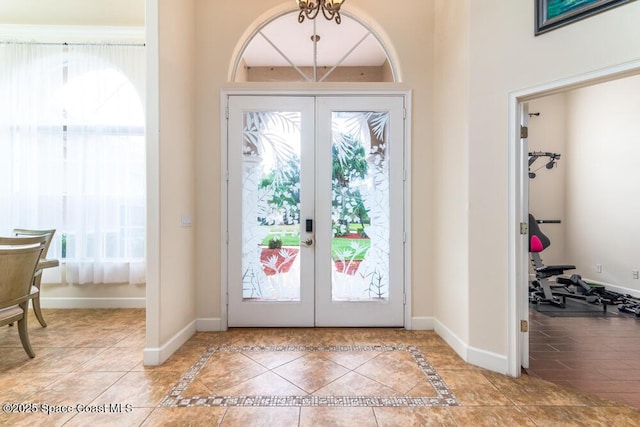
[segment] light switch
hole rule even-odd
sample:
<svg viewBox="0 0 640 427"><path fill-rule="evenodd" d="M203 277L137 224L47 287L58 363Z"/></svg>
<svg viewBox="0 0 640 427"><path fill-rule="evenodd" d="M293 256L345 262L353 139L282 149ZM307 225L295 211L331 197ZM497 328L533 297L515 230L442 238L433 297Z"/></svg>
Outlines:
<svg viewBox="0 0 640 427"><path fill-rule="evenodd" d="M193 224L193 220L191 215L182 215L181 218L181 223L182 227L191 227Z"/></svg>

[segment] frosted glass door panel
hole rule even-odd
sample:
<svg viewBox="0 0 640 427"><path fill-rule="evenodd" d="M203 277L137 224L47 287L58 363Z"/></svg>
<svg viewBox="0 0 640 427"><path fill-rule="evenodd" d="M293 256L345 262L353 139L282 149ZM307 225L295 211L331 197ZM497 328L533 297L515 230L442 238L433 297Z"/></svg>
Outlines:
<svg viewBox="0 0 640 427"><path fill-rule="evenodd" d="M242 263L243 299L257 301L300 301L300 261L298 257L300 247L300 188L301 116L299 112L282 111L270 112L245 112L243 131L244 136L243 157L242 204Z"/></svg>
<svg viewBox="0 0 640 427"><path fill-rule="evenodd" d="M332 206L331 281L333 301L387 301L389 294L389 235L390 231L388 142L389 112L332 112Z"/></svg>

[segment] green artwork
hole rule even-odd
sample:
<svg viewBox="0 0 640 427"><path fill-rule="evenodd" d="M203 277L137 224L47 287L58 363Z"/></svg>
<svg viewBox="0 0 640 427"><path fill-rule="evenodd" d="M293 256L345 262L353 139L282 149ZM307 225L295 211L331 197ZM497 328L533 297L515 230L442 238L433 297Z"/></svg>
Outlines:
<svg viewBox="0 0 640 427"><path fill-rule="evenodd" d="M575 22L625 4L633 2L636 0L536 0L535 31L536 36L546 32Z"/></svg>
<svg viewBox="0 0 640 427"><path fill-rule="evenodd" d="M548 0L547 19L552 19L579 8L598 2L598 0Z"/></svg>

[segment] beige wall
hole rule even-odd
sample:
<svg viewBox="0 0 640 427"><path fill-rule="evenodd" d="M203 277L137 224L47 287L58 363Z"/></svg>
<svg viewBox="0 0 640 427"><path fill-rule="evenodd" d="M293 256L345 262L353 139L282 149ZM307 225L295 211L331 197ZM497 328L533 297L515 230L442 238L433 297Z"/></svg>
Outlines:
<svg viewBox="0 0 640 427"><path fill-rule="evenodd" d="M469 292L470 346L500 355L507 352L507 311L508 229L508 93L638 59L640 54L640 2L634 2L537 37L533 36L534 2L497 0L489 2L471 2L471 67L469 160Z"/></svg>
<svg viewBox="0 0 640 427"><path fill-rule="evenodd" d="M620 292L640 295L640 280L632 278L632 270L640 270L640 196L640 169L637 164L640 157L640 75L573 91L567 95L567 132L568 140L567 161L567 248L571 263L577 266L576 272L587 278L613 285L623 289L611 288ZM602 273L596 273L595 264L602 264Z"/></svg>
<svg viewBox="0 0 640 427"><path fill-rule="evenodd" d="M382 77L381 81L390 83L395 82L395 78L389 60L385 60L385 62L382 66Z"/></svg>
<svg viewBox="0 0 640 427"><path fill-rule="evenodd" d="M86 26L90 25L111 26L144 26L145 20L145 0L139 0L10 0L0 0L0 23L4 24L29 25L79 25Z"/></svg>
<svg viewBox="0 0 640 427"><path fill-rule="evenodd" d="M148 295L154 294L155 305L150 308L157 316L151 323L159 322L159 345L163 345L196 321L196 231L199 221L196 212L196 148L195 144L196 52L194 41L195 0L160 0L158 4L158 56L159 98L158 102L159 122L158 136L159 172L158 200L150 200L150 211L157 207L159 214L158 264L150 257L149 266L158 270L158 284L149 284ZM194 222L194 227L182 227L182 216L190 216ZM148 143L153 144L151 135ZM155 46L149 46L152 52Z"/></svg>
<svg viewBox="0 0 640 427"><path fill-rule="evenodd" d="M228 83L229 70L235 59L233 55L246 30L258 24L261 16L266 19L274 9L280 11L285 7L295 8L295 3L281 0L247 0L240 9L234 2L220 2L213 0L202 0L197 3L196 23L198 60L197 69L197 173L196 180L198 204L198 235L208 237L197 240L198 318L220 318L220 262L221 258L220 247L221 171L220 104L219 95L222 88L247 87L264 88L265 84L241 85ZM416 118L412 131L413 144L412 155L414 195L413 248L413 316L432 316L431 275L431 194L432 183L430 171L431 156L432 98L432 55L433 9L425 6L423 0L406 1L410 7L387 9L388 2L381 0L351 0L345 6L375 28L383 28L392 43L401 65L404 85L399 86L413 89L413 113ZM329 84L311 85L299 84L298 88L333 87ZM271 87L291 88L291 85L265 85ZM408 27L416 30L405 31Z"/></svg>
<svg viewBox="0 0 640 427"><path fill-rule="evenodd" d="M299 71L292 67L278 67L262 66L260 67L252 67L241 69L236 78L236 82L304 82L305 78L301 75ZM343 67L336 68L324 81L331 82L381 82L385 81L383 76L389 77L388 68L384 65L381 66ZM331 69L331 67L318 67L317 72L318 80L322 79ZM306 76L313 76L313 67L297 67ZM246 71L248 78L244 76Z"/></svg>
<svg viewBox="0 0 640 427"><path fill-rule="evenodd" d="M433 162L429 162L433 170L434 199L431 205L434 212L433 235L426 238L433 243L432 255L433 261L433 300L429 314L436 317L442 327L447 329L464 343L468 340L469 320L469 284L468 253L469 248L467 219L468 213L469 116L470 64L470 0L452 2L448 0L436 0L435 5L435 79L436 83L433 102L437 106L434 110L434 143ZM416 164L421 174L428 174L430 170L421 168ZM420 218L421 212L414 212L414 218ZM414 240L421 237L414 235Z"/></svg>

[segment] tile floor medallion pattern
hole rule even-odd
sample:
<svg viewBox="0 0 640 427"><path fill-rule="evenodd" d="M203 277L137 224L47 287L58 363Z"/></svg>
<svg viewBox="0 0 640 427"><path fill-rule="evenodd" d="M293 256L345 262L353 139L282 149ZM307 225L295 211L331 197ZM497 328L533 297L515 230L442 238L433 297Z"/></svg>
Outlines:
<svg viewBox="0 0 640 427"><path fill-rule="evenodd" d="M180 379L161 403L160 407L195 407L199 406L240 407L406 407L459 406L459 403L444 381L419 350L413 346L381 346L375 345L357 346L342 345L338 346L209 346L193 365ZM418 383L422 374L428 381L436 395L432 396L421 396L399 395L392 387L378 387L373 390L387 389L390 395L353 395L343 396L325 395L321 393L290 395L279 394L276 390L279 386L272 380L273 392L265 395L220 395L206 396L201 394L191 396L188 390L201 373L205 371L213 356L223 353L243 354L251 359L268 359L272 355L298 353L299 357L289 356L293 361L266 370L261 376L271 372L297 386L295 375L287 374L298 369L293 364L302 357L321 354L338 356L346 354L350 356L361 355L363 360L368 360L353 369L340 366L343 370L334 377L344 376L353 373L358 377L368 370L368 366L374 358L382 354L388 355L392 358L408 354L415 363L412 374ZM319 382L316 386L326 387L337 379L330 375L324 382ZM306 390L304 385L299 385L301 391L312 391L313 387ZM328 356L324 361L331 363ZM376 381L377 379L368 379L364 381ZM287 365L291 365L291 370L287 369ZM382 372L381 377L387 376Z"/></svg>

